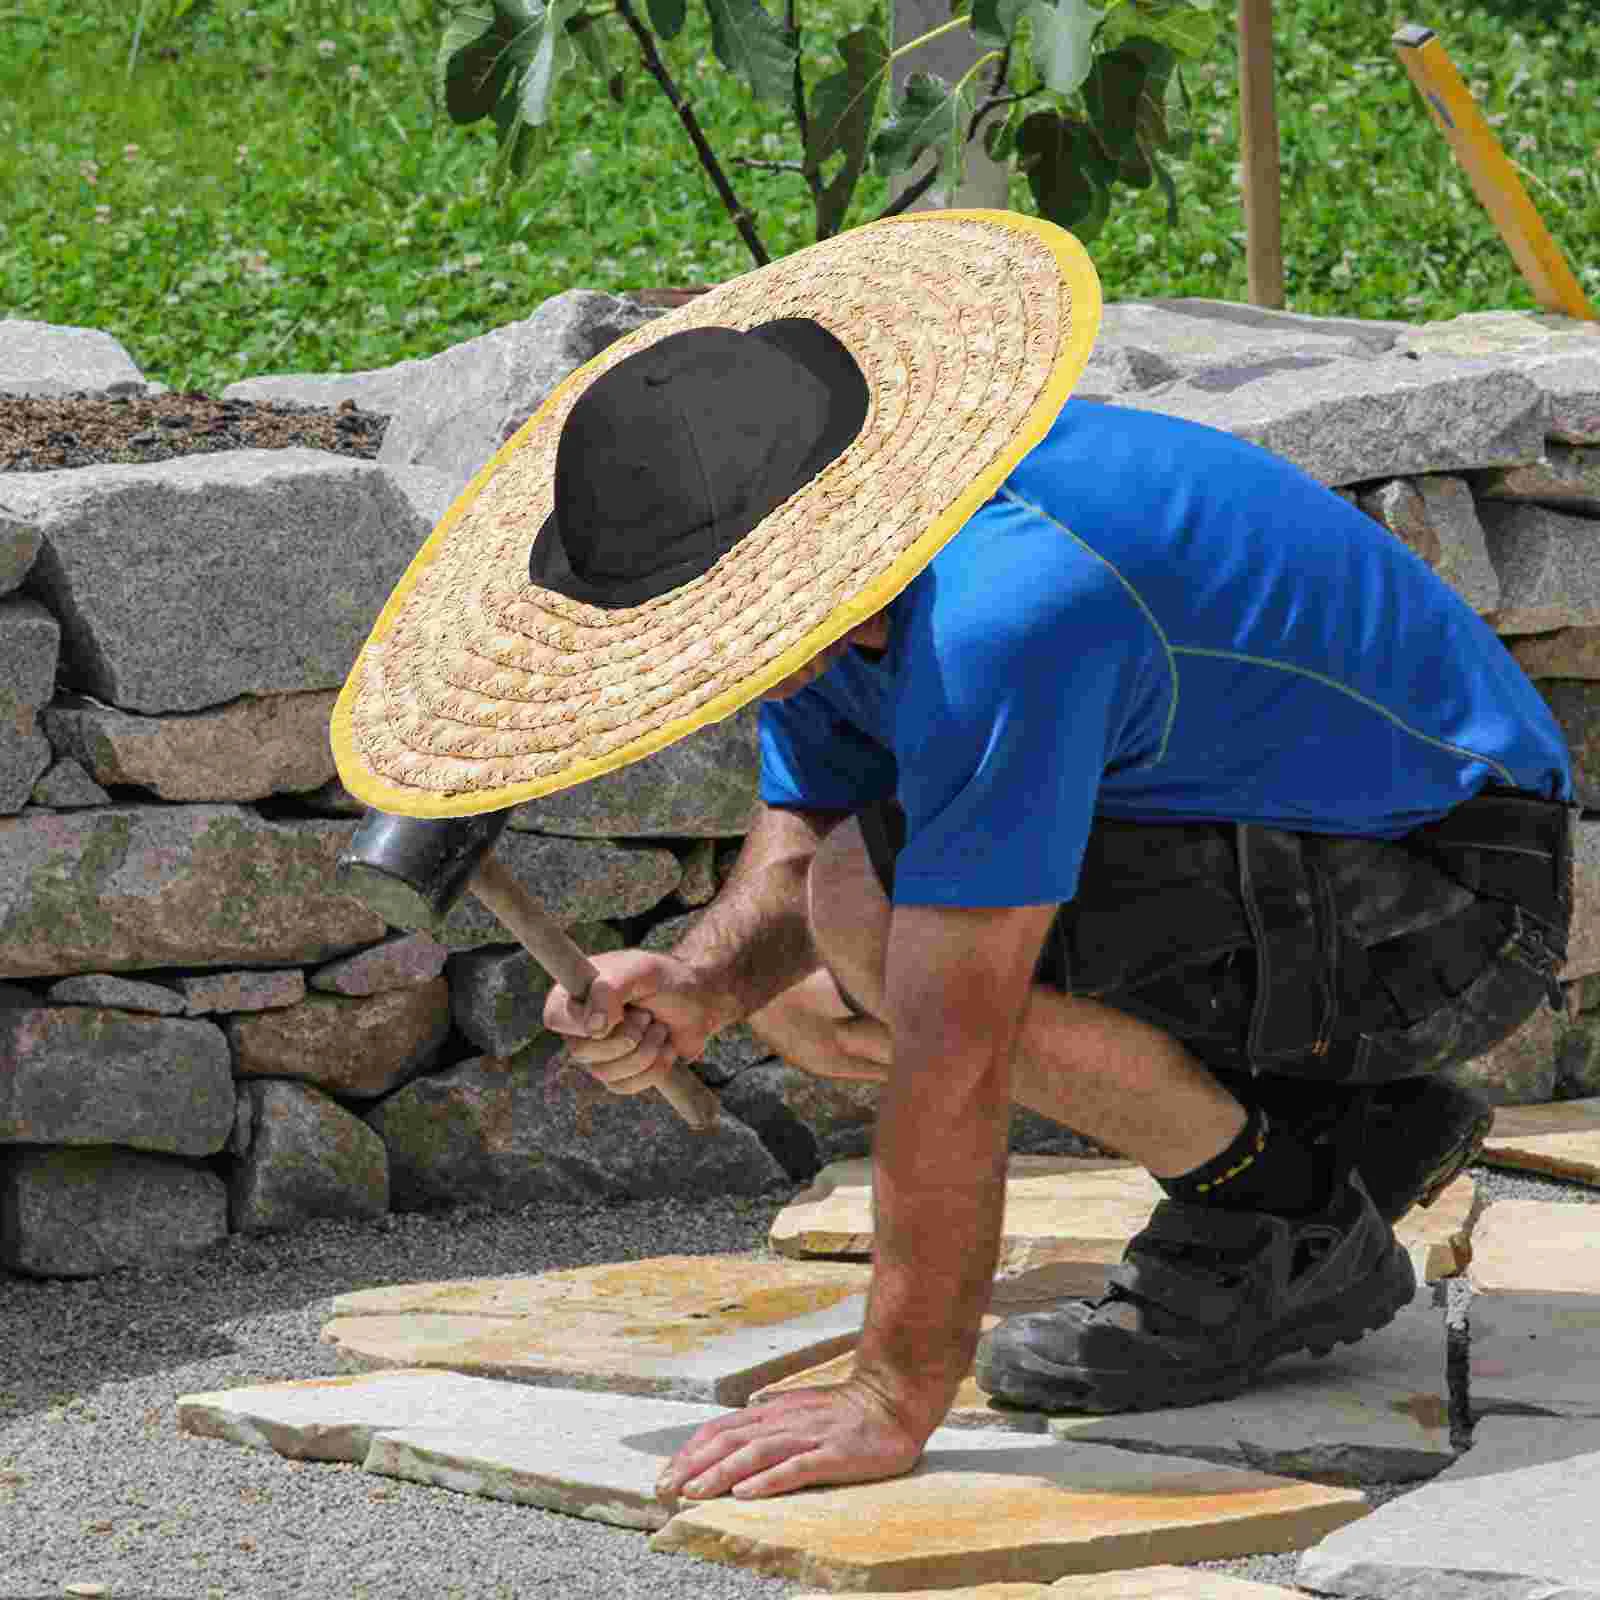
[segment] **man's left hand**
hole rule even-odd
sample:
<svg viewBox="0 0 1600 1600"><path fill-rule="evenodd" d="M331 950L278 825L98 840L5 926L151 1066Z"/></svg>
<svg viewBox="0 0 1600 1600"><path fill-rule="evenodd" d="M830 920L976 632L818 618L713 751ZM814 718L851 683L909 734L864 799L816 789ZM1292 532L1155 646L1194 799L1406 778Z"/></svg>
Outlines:
<svg viewBox="0 0 1600 1600"><path fill-rule="evenodd" d="M890 1405L868 1386L854 1379L839 1384L798 1389L706 1424L679 1451L657 1481L661 1498L710 1499L731 1492L739 1499L763 1497L817 1485L865 1482L906 1474L917 1463L930 1428L921 1431L895 1415Z"/></svg>

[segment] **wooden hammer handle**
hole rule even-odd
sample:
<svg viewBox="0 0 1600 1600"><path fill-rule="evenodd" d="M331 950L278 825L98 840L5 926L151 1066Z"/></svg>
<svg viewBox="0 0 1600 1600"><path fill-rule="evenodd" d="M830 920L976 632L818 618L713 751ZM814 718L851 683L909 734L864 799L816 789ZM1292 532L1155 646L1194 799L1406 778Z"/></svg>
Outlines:
<svg viewBox="0 0 1600 1600"><path fill-rule="evenodd" d="M484 855L469 884L473 892L517 938L541 966L577 1000L584 1000L597 971L587 956L493 853ZM689 1126L701 1132L716 1126L719 1113L717 1096L684 1064L675 1064L655 1085Z"/></svg>

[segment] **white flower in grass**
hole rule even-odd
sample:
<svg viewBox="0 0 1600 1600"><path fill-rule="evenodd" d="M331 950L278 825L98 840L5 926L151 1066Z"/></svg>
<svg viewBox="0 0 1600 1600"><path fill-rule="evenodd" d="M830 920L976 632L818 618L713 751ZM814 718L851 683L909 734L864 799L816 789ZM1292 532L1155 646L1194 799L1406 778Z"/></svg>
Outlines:
<svg viewBox="0 0 1600 1600"><path fill-rule="evenodd" d="M1202 253L1198 259L1200 265L1207 267L1213 266L1217 263L1218 259L1217 255L1213 252L1208 250Z"/></svg>
<svg viewBox="0 0 1600 1600"><path fill-rule="evenodd" d="M1413 294L1405 297L1403 303L1408 309L1419 309L1427 304L1427 296L1420 294Z"/></svg>
<svg viewBox="0 0 1600 1600"><path fill-rule="evenodd" d="M1146 232L1138 235L1135 244L1136 251L1141 254L1147 253L1155 247L1157 237L1152 233Z"/></svg>
<svg viewBox="0 0 1600 1600"><path fill-rule="evenodd" d="M530 248L526 241L518 240L510 243L505 250L508 255L514 257L526 257L530 252Z"/></svg>
<svg viewBox="0 0 1600 1600"><path fill-rule="evenodd" d="M92 161L83 161L79 168L80 175L89 186L93 187L97 185L99 169L96 163Z"/></svg>
<svg viewBox="0 0 1600 1600"><path fill-rule="evenodd" d="M360 82L365 76L363 67L357 64L352 64L346 68L345 74L348 81L353 82Z"/></svg>
<svg viewBox="0 0 1600 1600"><path fill-rule="evenodd" d="M138 157L140 153L140 146L135 143L129 143L124 145L122 152L125 159L132 160Z"/></svg>
<svg viewBox="0 0 1600 1600"><path fill-rule="evenodd" d="M94 211L96 225L103 225L109 222L112 216L112 208L108 205L97 205Z"/></svg>
<svg viewBox="0 0 1600 1600"><path fill-rule="evenodd" d="M1346 165L1346 161L1342 158L1331 158L1326 164L1331 170L1338 171L1342 171Z"/></svg>
<svg viewBox="0 0 1600 1600"><path fill-rule="evenodd" d="M464 270L474 270L482 266L484 259L483 254L469 254L463 258L461 265Z"/></svg>
<svg viewBox="0 0 1600 1600"><path fill-rule="evenodd" d="M393 242L396 247L404 247L409 245L412 241L412 237L408 234L402 234L397 236Z"/></svg>
<svg viewBox="0 0 1600 1600"><path fill-rule="evenodd" d="M1490 126L1498 128L1504 124L1508 119L1508 113L1501 112L1489 115L1485 119Z"/></svg>
<svg viewBox="0 0 1600 1600"><path fill-rule="evenodd" d="M1344 283L1349 282L1353 275L1352 264L1347 260L1341 260L1333 266L1329 275L1337 282Z"/></svg>
<svg viewBox="0 0 1600 1600"><path fill-rule="evenodd" d="M1328 103L1324 101L1318 101L1311 104L1309 109L1312 114L1318 116L1326 115L1329 109Z"/></svg>
<svg viewBox="0 0 1600 1600"><path fill-rule="evenodd" d="M488 292L492 295L503 295L509 292L510 284L500 278L494 278L488 286Z"/></svg>
<svg viewBox="0 0 1600 1600"><path fill-rule="evenodd" d="M1518 152L1525 153L1536 151L1538 147L1536 137L1531 134L1523 134L1517 138L1515 147Z"/></svg>
<svg viewBox="0 0 1600 1600"><path fill-rule="evenodd" d="M569 159L570 168L576 177L586 180L594 175L597 167L597 159L592 149L584 147L573 152Z"/></svg>
<svg viewBox="0 0 1600 1600"><path fill-rule="evenodd" d="M49 236L46 242L53 247L59 247L65 245L67 241L66 235L56 233Z"/></svg>
<svg viewBox="0 0 1600 1600"><path fill-rule="evenodd" d="M336 54L338 47L336 41L329 39L321 39L317 45L317 52L324 58L330 58Z"/></svg>

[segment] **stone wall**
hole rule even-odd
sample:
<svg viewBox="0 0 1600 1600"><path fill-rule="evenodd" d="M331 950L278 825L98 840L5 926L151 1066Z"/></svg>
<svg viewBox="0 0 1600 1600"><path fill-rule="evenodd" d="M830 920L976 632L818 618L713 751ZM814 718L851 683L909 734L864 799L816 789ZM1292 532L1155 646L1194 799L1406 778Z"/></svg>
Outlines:
<svg viewBox="0 0 1600 1600"><path fill-rule="evenodd" d="M303 450L233 452L150 465L0 476L0 1266L32 1274L87 1275L245 1232L445 1203L512 1207L543 1197L757 1192L864 1144L871 1092L817 1083L770 1058L742 1026L714 1040L698 1070L721 1091L726 1114L713 1136L690 1135L658 1097L612 1102L556 1063L557 1042L538 1025L547 981L478 904L466 899L438 938L393 930L337 887L332 866L361 809L336 781L325 733L335 691L395 579L470 474L566 372L653 313L629 301L574 290L518 323L430 359L368 374L252 379L228 395L327 406L349 400L392 417L377 463ZM1262 442L1337 489L1414 548L1494 626L1555 707L1587 783L1600 778L1600 586L1589 543L1600 531L1600 334L1551 316L1493 315L1416 328L1177 301L1114 305L1079 393L1190 417ZM671 943L716 892L752 814L758 766L749 711L603 780L518 808L499 851L588 950ZM1585 828L1567 1016L1542 1015L1466 1074L1503 1102L1600 1092L1600 830ZM144 379L108 335L0 321L0 393L137 393ZM1049 1129L1019 1118L1019 1142L1048 1140Z"/></svg>

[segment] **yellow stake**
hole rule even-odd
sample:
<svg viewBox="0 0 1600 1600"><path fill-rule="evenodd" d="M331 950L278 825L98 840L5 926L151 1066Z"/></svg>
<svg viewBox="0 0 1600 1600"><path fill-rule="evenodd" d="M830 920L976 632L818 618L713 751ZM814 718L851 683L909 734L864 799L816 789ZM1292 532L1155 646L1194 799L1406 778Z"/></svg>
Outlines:
<svg viewBox="0 0 1600 1600"><path fill-rule="evenodd" d="M1546 309L1575 318L1600 321L1600 315L1586 298L1563 253L1546 228L1507 156L1433 29L1409 23L1398 30L1392 40L1397 53L1537 300Z"/></svg>

